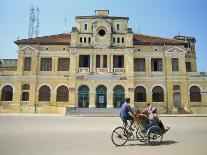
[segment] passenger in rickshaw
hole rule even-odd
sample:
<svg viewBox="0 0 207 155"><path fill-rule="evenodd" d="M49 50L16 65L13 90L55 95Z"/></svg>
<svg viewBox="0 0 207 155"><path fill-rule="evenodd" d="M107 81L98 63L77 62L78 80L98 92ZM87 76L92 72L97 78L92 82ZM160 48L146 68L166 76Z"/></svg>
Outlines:
<svg viewBox="0 0 207 155"><path fill-rule="evenodd" d="M168 131L169 129L169 127L166 128L166 130L162 122L159 118L157 114L157 109L154 105L153 108L149 102L147 105L148 106L147 109L147 113L149 120L149 127L155 125L159 126L163 131L164 133ZM145 112L146 114L146 111Z"/></svg>

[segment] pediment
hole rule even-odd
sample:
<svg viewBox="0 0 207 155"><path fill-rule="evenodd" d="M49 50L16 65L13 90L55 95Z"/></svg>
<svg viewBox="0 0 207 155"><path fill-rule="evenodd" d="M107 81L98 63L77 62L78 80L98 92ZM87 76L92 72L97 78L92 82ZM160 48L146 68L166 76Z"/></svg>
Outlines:
<svg viewBox="0 0 207 155"><path fill-rule="evenodd" d="M176 46L173 47L169 49L164 52L166 56L178 57L180 55L185 55L186 53L186 51Z"/></svg>
<svg viewBox="0 0 207 155"><path fill-rule="evenodd" d="M19 50L22 51L39 51L37 50L31 46L27 45L23 47Z"/></svg>

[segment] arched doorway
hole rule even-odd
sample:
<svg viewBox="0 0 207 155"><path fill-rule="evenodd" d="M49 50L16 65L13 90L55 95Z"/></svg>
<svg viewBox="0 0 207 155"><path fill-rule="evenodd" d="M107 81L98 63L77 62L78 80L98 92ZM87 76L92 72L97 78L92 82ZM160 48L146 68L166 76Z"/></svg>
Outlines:
<svg viewBox="0 0 207 155"><path fill-rule="evenodd" d="M173 88L173 92L174 90L173 96L174 106L178 108L179 110L181 107L181 99L180 86L178 85L174 85Z"/></svg>
<svg viewBox="0 0 207 155"><path fill-rule="evenodd" d="M155 102L164 102L164 92L163 88L159 86L155 86L152 91L152 101Z"/></svg>
<svg viewBox="0 0 207 155"><path fill-rule="evenodd" d="M137 102L146 102L146 89L142 86L137 86L134 91L134 101Z"/></svg>
<svg viewBox="0 0 207 155"><path fill-rule="evenodd" d="M114 108L120 108L123 103L125 99L125 95L124 88L121 86L119 85L114 88L113 101Z"/></svg>
<svg viewBox="0 0 207 155"><path fill-rule="evenodd" d="M192 86L189 91L190 93L190 102L201 102L201 92L200 88L196 86Z"/></svg>
<svg viewBox="0 0 207 155"><path fill-rule="evenodd" d="M41 86L41 88L39 90L39 101L50 101L51 92L50 88L46 85L45 85Z"/></svg>
<svg viewBox="0 0 207 155"><path fill-rule="evenodd" d="M88 108L89 106L89 90L88 86L84 85L83 85L79 87L78 94L78 107L83 108Z"/></svg>
<svg viewBox="0 0 207 155"><path fill-rule="evenodd" d="M12 86L8 85L7 85L2 88L1 101L12 101L13 99L13 90Z"/></svg>
<svg viewBox="0 0 207 155"><path fill-rule="evenodd" d="M63 85L62 85L58 87L56 97L56 101L59 102L67 102L69 98L69 91L67 87Z"/></svg>
<svg viewBox="0 0 207 155"><path fill-rule="evenodd" d="M97 87L96 90L96 108L106 108L107 102L107 90L105 86L101 85Z"/></svg>

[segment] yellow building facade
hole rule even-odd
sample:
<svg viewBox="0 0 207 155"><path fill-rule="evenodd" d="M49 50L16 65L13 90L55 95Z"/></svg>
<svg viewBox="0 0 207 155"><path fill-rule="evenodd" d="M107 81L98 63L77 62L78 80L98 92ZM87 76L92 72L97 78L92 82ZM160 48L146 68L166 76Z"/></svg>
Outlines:
<svg viewBox="0 0 207 155"><path fill-rule="evenodd" d="M1 60L0 91L0 112L27 112L54 113L65 113L67 108L119 108L123 102L125 97L131 97L132 107L142 108L148 103L158 106L158 113L207 113L207 74L204 72L197 72L195 46L196 38L185 36L176 36L172 39L151 36L133 33L132 29L128 27L128 17L124 17L110 16L108 10L95 10L95 15L89 16L75 16L76 24L69 33L17 40L15 43L18 47L18 58L16 61L7 59Z"/></svg>

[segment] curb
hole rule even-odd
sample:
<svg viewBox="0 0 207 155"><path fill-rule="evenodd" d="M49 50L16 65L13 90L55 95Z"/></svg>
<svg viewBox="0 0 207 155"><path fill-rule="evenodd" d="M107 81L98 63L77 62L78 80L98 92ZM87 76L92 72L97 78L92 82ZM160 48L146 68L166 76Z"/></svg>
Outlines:
<svg viewBox="0 0 207 155"><path fill-rule="evenodd" d="M24 117L119 117L118 115L114 115L100 114L95 114L93 115L94 114L89 115L79 114L80 115L76 114L77 115L69 114L46 114L36 113L38 114L30 113L0 113L0 117L3 116ZM161 115L157 115L160 117L207 117L207 114L159 114Z"/></svg>

